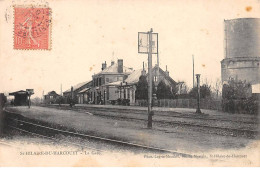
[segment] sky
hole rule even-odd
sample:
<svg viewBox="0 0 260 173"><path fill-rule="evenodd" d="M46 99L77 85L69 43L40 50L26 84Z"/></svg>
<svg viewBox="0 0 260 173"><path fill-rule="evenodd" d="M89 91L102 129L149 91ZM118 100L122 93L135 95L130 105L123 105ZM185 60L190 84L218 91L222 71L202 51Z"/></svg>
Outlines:
<svg viewBox="0 0 260 173"><path fill-rule="evenodd" d="M138 54L137 45L138 32L146 32L152 28L154 32L158 33L159 41L159 50L160 66L164 71L167 65L171 77L176 81L185 81L190 88L192 85L192 55L194 55L195 61L195 73L201 73L202 83L207 81L212 84L218 79L221 79L221 66L220 62L224 57L224 19L228 19L252 17L260 17L260 1L256 0L221 0L217 1L209 0L154 0L149 1L143 0L111 0L107 1L79 0L48 0L49 6L52 10L51 45L51 50L44 51L40 50L13 50L13 12L12 5L24 4L24 1L15 1L0 0L0 92L11 92L28 88L33 88L35 91L34 97L42 97L42 94L54 90L59 94L61 91L61 84L63 92L78 83L91 80L93 74L98 73L101 69L101 64L106 61L109 66L111 60L123 59L125 66L137 69L142 68L142 62L147 63L147 54ZM153 54L153 64L155 64L157 57Z"/></svg>

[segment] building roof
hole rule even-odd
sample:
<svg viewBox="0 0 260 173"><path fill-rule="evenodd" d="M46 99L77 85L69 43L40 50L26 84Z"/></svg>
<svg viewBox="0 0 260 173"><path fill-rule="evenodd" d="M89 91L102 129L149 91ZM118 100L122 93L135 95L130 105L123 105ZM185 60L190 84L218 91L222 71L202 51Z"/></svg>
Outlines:
<svg viewBox="0 0 260 173"><path fill-rule="evenodd" d="M138 82L140 77L142 74L142 69L137 69L139 70L136 70L130 74L126 80L124 81L130 84L134 84Z"/></svg>
<svg viewBox="0 0 260 173"><path fill-rule="evenodd" d="M163 71L160 67L159 70L163 75L164 73L165 78L173 84L176 85L177 83L168 75L167 75L165 71ZM157 69L155 67L154 66L153 70Z"/></svg>
<svg viewBox="0 0 260 173"><path fill-rule="evenodd" d="M82 89L79 93L80 95L80 93L84 93L90 89L91 88L84 88L86 89Z"/></svg>
<svg viewBox="0 0 260 173"><path fill-rule="evenodd" d="M74 91L87 84L91 82L92 81L88 81L79 83L78 84L73 86L73 89ZM66 93L71 92L71 89L69 89L65 91L62 93Z"/></svg>
<svg viewBox="0 0 260 173"><path fill-rule="evenodd" d="M10 95L23 94L29 94L25 91L23 90L19 90L21 91L18 91L10 93L8 94Z"/></svg>
<svg viewBox="0 0 260 173"><path fill-rule="evenodd" d="M94 75L107 74L118 74L118 63L114 63L114 64L108 67L96 74ZM133 72L133 69L125 66L123 66L123 73L129 74Z"/></svg>
<svg viewBox="0 0 260 173"><path fill-rule="evenodd" d="M124 81L130 84L133 84L138 83L139 79L142 74L142 69L137 69L139 70L136 70L128 76L128 78ZM173 84L177 84L172 78L165 73L165 71L164 71L160 68L159 67L160 73L164 74L165 78L171 82ZM155 65L152 70L154 70L152 71L156 70L157 67ZM146 77L148 74L149 73L146 73ZM147 72L147 69L146 70Z"/></svg>
<svg viewBox="0 0 260 173"><path fill-rule="evenodd" d="M54 91L50 91L50 93L49 91L47 95L60 95L58 94Z"/></svg>

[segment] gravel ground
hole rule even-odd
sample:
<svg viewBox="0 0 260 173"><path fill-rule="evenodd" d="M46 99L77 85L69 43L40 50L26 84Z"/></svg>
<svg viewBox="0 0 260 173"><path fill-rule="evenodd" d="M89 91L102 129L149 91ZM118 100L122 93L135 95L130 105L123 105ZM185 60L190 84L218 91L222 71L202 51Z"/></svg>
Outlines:
<svg viewBox="0 0 260 173"><path fill-rule="evenodd" d="M100 141L87 138L75 137L75 136L59 134L54 134L52 137L55 139L50 139L47 137L38 136L36 135L24 132L8 127L4 129L4 133L3 135L1 135L0 141L0 145L3 144L13 146L20 149L25 148L29 145L46 146L60 148L70 147L71 149L79 151L93 152L108 153L106 152L115 153L120 153L129 152L134 154L147 153L152 153L152 152L142 149L135 149L128 147L120 145L113 144L106 142L102 142Z"/></svg>
<svg viewBox="0 0 260 173"><path fill-rule="evenodd" d="M196 153L207 152L219 149L238 149L247 147L251 143L256 141L253 140L235 137L220 136L211 134L206 134L190 130L187 134L187 130L180 128L156 127L151 130L146 128L146 122L141 122L118 120L109 119L96 116L87 113L83 113L67 110L67 111L40 107L32 107L30 110L26 107L11 107L7 110L18 112L26 117L46 122L62 125L66 127L79 130L88 133L110 138L117 139L134 143L142 144L160 148L163 148L179 152L190 153Z"/></svg>

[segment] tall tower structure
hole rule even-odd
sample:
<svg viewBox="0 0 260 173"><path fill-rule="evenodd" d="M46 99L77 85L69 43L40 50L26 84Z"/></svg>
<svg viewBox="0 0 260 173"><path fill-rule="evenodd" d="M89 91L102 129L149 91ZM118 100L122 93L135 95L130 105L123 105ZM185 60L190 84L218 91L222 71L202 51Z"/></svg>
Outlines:
<svg viewBox="0 0 260 173"><path fill-rule="evenodd" d="M225 36L224 43L225 47L225 51L224 58L221 62L221 73L222 83L226 82L231 78L239 80L246 81L252 84L260 83L260 70L259 66L260 62L260 18L237 18L239 19L225 20L224 21L225 30L224 28Z"/></svg>

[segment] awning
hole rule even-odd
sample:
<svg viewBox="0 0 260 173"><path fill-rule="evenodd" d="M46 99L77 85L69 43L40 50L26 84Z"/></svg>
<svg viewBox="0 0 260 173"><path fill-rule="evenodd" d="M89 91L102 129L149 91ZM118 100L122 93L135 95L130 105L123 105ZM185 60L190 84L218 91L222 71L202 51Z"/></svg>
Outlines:
<svg viewBox="0 0 260 173"><path fill-rule="evenodd" d="M86 88L82 90L77 94L79 94L84 93L90 89L91 88Z"/></svg>

